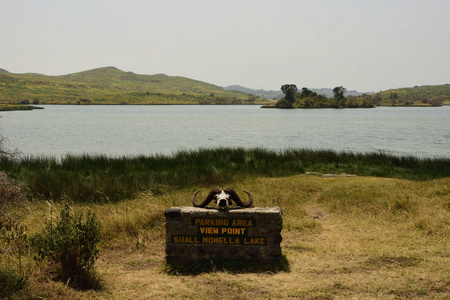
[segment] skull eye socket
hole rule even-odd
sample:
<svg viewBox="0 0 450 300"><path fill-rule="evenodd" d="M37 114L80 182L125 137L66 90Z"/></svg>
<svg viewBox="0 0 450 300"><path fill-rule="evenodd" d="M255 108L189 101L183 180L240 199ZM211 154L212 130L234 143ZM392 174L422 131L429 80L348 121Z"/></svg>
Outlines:
<svg viewBox="0 0 450 300"><path fill-rule="evenodd" d="M223 207L227 205L227 201L225 200L220 200L218 204L219 207Z"/></svg>

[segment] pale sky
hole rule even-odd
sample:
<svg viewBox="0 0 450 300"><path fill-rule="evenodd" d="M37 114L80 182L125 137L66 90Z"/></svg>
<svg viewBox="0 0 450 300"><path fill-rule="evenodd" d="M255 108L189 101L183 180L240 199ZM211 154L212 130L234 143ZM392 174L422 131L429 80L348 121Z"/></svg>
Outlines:
<svg viewBox="0 0 450 300"><path fill-rule="evenodd" d="M278 90L282 84L293 83L299 87L318 88L332 88L339 86L362 92L379 91L393 88L450 83L450 0L197 0L97 0L0 0L0 67L14 73L34 72L49 75L62 75L107 66L114 66L122 70L148 75L160 73L191 78L222 86L236 84L255 89Z"/></svg>

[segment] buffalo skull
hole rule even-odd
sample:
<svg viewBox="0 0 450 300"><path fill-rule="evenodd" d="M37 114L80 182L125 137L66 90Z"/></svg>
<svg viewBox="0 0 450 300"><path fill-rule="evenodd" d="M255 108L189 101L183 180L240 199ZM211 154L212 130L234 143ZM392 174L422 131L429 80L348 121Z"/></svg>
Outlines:
<svg viewBox="0 0 450 300"><path fill-rule="evenodd" d="M215 202L217 210L227 210L231 206L233 201L239 206L247 208L251 206L253 202L253 198L250 193L244 190L244 192L248 195L249 199L248 202L244 203L233 189L229 187L225 187L223 190L217 187L211 190L208 194L206 198L200 203L196 203L196 196L201 190L196 191L193 196L192 202L195 207L206 207L213 199Z"/></svg>

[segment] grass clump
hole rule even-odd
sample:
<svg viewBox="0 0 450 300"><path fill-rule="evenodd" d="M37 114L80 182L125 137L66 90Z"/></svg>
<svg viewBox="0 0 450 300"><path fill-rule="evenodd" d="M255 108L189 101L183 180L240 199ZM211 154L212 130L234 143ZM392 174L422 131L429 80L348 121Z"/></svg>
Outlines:
<svg viewBox="0 0 450 300"><path fill-rule="evenodd" d="M0 265L0 299L6 298L10 296L16 292L22 290L26 283L26 278L17 273L11 266L7 265Z"/></svg>

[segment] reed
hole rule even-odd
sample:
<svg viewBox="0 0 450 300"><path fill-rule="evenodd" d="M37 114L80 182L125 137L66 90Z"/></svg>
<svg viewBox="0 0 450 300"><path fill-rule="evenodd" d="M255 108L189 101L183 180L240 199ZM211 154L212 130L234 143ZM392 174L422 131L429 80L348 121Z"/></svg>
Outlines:
<svg viewBox="0 0 450 300"><path fill-rule="evenodd" d="M10 176L28 187L33 197L56 200L67 198L77 202L114 202L130 198L143 191L159 195L172 188L207 187L213 185L223 186L254 177L279 177L300 174L309 171L324 173L347 173L356 175L398 178L423 181L450 176L450 158L423 158L408 156L401 157L378 152L369 153L338 152L331 150L294 149L279 151L265 149L217 148L180 151L171 155L148 155L113 157L102 155L68 155L60 158L27 156L16 159L6 159L1 161L0 170L7 172Z"/></svg>

